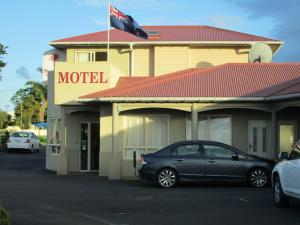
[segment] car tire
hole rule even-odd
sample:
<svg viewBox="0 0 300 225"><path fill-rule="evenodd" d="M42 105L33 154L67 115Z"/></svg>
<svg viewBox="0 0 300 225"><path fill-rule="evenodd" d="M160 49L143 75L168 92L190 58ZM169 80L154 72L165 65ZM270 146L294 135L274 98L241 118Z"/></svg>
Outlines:
<svg viewBox="0 0 300 225"><path fill-rule="evenodd" d="M178 180L178 177L176 171L170 168L164 168L160 170L157 175L157 181L160 187L166 188L170 188L175 186Z"/></svg>
<svg viewBox="0 0 300 225"><path fill-rule="evenodd" d="M275 176L274 178L273 185L273 195L274 201L276 206L281 208L283 207L287 207L289 204L289 197L285 195L282 189L282 188L279 176Z"/></svg>
<svg viewBox="0 0 300 225"><path fill-rule="evenodd" d="M250 185L251 186L257 188L262 188L266 186L269 182L269 177L268 173L265 169L261 168L255 168L251 170L248 176L248 182Z"/></svg>

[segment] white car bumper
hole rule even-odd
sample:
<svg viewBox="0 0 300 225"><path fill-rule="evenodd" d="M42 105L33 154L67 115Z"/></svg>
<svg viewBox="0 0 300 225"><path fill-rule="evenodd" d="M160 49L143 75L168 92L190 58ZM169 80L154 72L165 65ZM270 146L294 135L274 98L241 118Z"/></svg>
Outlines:
<svg viewBox="0 0 300 225"><path fill-rule="evenodd" d="M31 149L32 145L32 143L8 143L7 146L8 149Z"/></svg>

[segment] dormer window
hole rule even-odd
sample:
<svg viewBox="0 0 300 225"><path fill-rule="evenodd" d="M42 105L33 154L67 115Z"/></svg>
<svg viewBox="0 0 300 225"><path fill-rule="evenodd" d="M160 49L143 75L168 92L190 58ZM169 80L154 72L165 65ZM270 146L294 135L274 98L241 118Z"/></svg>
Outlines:
<svg viewBox="0 0 300 225"><path fill-rule="evenodd" d="M75 62L94 62L103 61L107 61L107 52L97 51L76 51L75 56Z"/></svg>

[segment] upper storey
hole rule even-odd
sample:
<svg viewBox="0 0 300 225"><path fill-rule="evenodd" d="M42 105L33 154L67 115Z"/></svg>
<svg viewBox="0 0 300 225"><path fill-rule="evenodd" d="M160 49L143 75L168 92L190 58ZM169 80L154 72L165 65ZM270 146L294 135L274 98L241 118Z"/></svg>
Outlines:
<svg viewBox="0 0 300 225"><path fill-rule="evenodd" d="M258 42L264 42L270 46L274 54L278 51L283 42L273 39L218 28L207 26L143 26L149 35L149 40L143 39L122 31L114 29L110 30L110 64L118 69L121 76L157 76L172 72L189 68L214 66L226 63L243 63L248 62L249 51L252 45ZM53 47L66 50L66 58L68 63L75 63L80 61L79 58L89 58L90 61L96 61L97 53L99 59L106 60L105 55L108 35L106 30L99 32L66 38L49 42Z"/></svg>

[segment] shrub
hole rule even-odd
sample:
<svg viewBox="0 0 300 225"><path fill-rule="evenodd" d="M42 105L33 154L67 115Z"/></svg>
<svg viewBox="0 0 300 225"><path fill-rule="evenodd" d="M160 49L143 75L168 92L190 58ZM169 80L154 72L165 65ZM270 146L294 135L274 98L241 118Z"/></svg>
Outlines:
<svg viewBox="0 0 300 225"><path fill-rule="evenodd" d="M48 143L47 142L47 137L45 136L38 136L40 142L44 144Z"/></svg>
<svg viewBox="0 0 300 225"><path fill-rule="evenodd" d="M1 203L0 205L0 225L11 225L11 219L9 214L4 207L2 207Z"/></svg>

